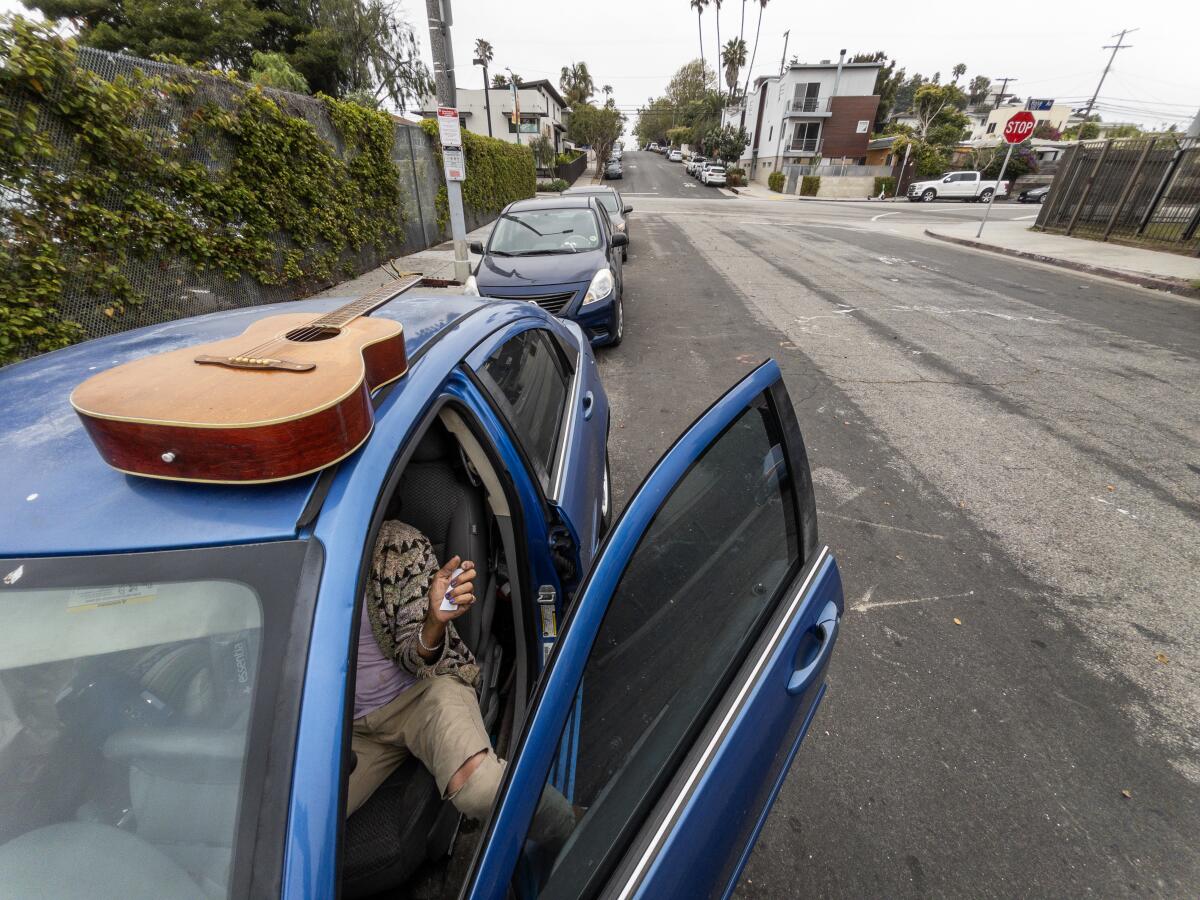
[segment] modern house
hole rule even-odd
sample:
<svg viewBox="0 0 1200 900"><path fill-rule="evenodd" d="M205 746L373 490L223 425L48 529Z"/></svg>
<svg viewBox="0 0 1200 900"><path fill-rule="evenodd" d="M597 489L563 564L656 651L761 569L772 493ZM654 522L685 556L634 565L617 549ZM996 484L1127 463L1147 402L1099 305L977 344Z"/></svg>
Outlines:
<svg viewBox="0 0 1200 900"><path fill-rule="evenodd" d="M466 130L515 143L525 143L542 133L551 139L557 152L562 152L570 109L556 87L548 79L522 82L517 92L520 114L520 130L512 121L514 102L512 88L467 89L457 88L457 102L461 124ZM438 104L435 97L427 97L422 101L421 114L427 118L436 117ZM490 133L488 111L490 105Z"/></svg>
<svg viewBox="0 0 1200 900"><path fill-rule="evenodd" d="M756 78L754 89L746 99L744 119L749 142L739 163L749 177L764 183L771 172L798 166L817 165L865 165L870 133L879 102L874 86L881 63L852 63L824 60L816 64L801 63L789 66L782 75ZM725 110L723 122L738 127L743 117L742 107Z"/></svg>
<svg viewBox="0 0 1200 900"><path fill-rule="evenodd" d="M1073 111L1071 106L1048 99L1031 99L1023 103L1009 104L992 109L985 118L973 120L969 139L973 141L990 138L1001 139L1006 125L1016 113L1026 110L1033 112L1037 124L1047 123L1060 132L1066 130L1072 118Z"/></svg>

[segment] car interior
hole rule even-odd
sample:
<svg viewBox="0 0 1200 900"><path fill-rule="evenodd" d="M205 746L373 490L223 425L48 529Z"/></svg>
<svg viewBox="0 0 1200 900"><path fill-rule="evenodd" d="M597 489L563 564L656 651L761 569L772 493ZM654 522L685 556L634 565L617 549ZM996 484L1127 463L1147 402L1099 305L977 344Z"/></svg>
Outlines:
<svg viewBox="0 0 1200 900"><path fill-rule="evenodd" d="M519 723L531 678L531 652L522 615L524 591L533 590L517 576L521 560L511 506L496 467L459 411L445 405L418 440L391 497L386 502L385 519L399 519L421 530L430 540L440 563L455 555L476 562L476 604L453 624L481 668L480 708L483 721L501 758ZM463 873L475 846L472 840L458 839L463 820L451 803L442 799L431 774L415 758L409 757L345 823L342 865L342 888L344 897L438 895L441 885L458 886L450 872Z"/></svg>

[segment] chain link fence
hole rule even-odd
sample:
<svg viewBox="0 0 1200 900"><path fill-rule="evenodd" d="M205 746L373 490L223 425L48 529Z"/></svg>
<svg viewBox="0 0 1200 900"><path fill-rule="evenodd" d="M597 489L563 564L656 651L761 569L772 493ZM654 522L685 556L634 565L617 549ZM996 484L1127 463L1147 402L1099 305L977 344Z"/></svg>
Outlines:
<svg viewBox="0 0 1200 900"><path fill-rule="evenodd" d="M1200 140L1169 137L1148 138L1080 143L1071 148L1061 161L1050 192L1038 216L1036 227L1045 231L1107 241L1114 241L1200 256Z"/></svg>
<svg viewBox="0 0 1200 900"><path fill-rule="evenodd" d="M231 280L217 270L199 271L185 258L164 252L151 255L130 254L120 270L144 302L128 306L123 313L114 316L108 298L96 295L82 280L67 276L59 305L64 316L80 324L87 339L197 314L296 299L331 285L297 281L267 286L248 274ZM437 218L436 197L444 181L431 139L418 127L396 121L392 158L399 181L401 202L395 237L382 249L372 246L343 250L334 269L340 278L361 274L398 255L416 252L444 240ZM204 75L172 65L80 47L76 64L110 81L140 72L170 80L185 76L195 84L195 91L185 99L163 96L160 103L149 104L134 125L149 134L160 149L176 152L180 145L180 127L190 114L209 104L232 110L247 87L227 79ZM346 160L346 150L322 102L314 98L270 89L269 94L287 114L307 120L339 160ZM65 178L79 165L78 144L55 117L43 111L38 130L45 130L56 151L47 163ZM224 138L189 142L190 159L201 163L215 175L229 166L236 149ZM277 262L293 247L286 233L271 235ZM11 191L0 197L0 205L20 207L22 198ZM123 200L115 194L104 201L116 208ZM5 98L18 115L21 110L17 98ZM68 247L65 260L70 273L72 257Z"/></svg>

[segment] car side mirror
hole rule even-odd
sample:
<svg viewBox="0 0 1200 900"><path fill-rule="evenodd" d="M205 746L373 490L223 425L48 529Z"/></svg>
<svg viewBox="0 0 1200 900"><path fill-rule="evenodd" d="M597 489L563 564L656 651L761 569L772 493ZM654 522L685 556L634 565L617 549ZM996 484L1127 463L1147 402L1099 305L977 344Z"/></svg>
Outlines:
<svg viewBox="0 0 1200 900"><path fill-rule="evenodd" d="M484 253L484 246L482 242L478 241L473 241L469 243L469 248L470 252L481 255Z"/></svg>
<svg viewBox="0 0 1200 900"><path fill-rule="evenodd" d="M610 242L610 245L614 248L626 246L629 243L627 235L623 233L617 233L612 235Z"/></svg>
<svg viewBox="0 0 1200 900"><path fill-rule="evenodd" d="M631 206L625 206L623 209L623 214L628 214L632 212L634 208Z"/></svg>

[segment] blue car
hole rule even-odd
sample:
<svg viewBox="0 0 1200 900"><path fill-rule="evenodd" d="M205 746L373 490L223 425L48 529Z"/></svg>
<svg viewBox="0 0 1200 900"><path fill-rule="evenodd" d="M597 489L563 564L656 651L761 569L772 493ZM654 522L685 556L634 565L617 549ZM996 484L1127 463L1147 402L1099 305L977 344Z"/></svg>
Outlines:
<svg viewBox="0 0 1200 900"><path fill-rule="evenodd" d="M623 254L629 238L616 227L599 199L589 195L564 196L556 198L537 198L510 203L500 214L485 246L475 241L470 250L483 256L474 274L466 280L466 294L502 299L517 299L535 303L554 315L577 322L593 345L618 345L623 337Z"/></svg>
<svg viewBox="0 0 1200 900"><path fill-rule="evenodd" d="M213 314L93 341L0 369L0 451L5 473L0 492L0 880L5 898L336 898L402 892L414 876L471 898L620 896L687 898L730 894L825 690L825 674L844 604L838 568L818 537L812 485L801 434L777 364L765 361L715 402L667 449L613 523L606 443L611 411L582 328L527 303L405 295L371 313L404 323L411 368L374 394L375 431L356 453L318 474L262 485L195 484L141 478L106 468L67 401L71 390L90 374L134 358L239 334L255 318L281 310L326 313L342 301L324 300ZM455 840L460 820L426 771L410 757L349 820L345 815L356 648L366 573L379 527L400 517L426 532L441 558L456 554L476 560L485 589L458 629L481 664L480 713L509 766L488 822ZM575 831L553 852L528 838L533 811L548 784L582 810Z"/></svg>

